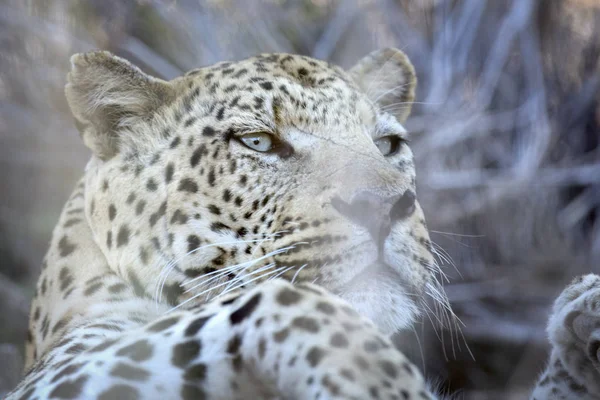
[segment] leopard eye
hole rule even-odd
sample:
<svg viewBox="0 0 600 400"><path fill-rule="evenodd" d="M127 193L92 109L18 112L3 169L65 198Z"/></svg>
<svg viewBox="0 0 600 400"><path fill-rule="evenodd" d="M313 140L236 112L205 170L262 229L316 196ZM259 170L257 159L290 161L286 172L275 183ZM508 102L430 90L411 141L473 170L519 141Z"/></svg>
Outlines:
<svg viewBox="0 0 600 400"><path fill-rule="evenodd" d="M387 136L378 139L374 141L375 144L384 156L389 156L393 155L397 153L402 143L402 139L397 136Z"/></svg>
<svg viewBox="0 0 600 400"><path fill-rule="evenodd" d="M272 136L267 133L261 132L256 133L250 133L244 135L238 138L245 146L253 150L260 152L267 152L272 150L274 146L273 140Z"/></svg>

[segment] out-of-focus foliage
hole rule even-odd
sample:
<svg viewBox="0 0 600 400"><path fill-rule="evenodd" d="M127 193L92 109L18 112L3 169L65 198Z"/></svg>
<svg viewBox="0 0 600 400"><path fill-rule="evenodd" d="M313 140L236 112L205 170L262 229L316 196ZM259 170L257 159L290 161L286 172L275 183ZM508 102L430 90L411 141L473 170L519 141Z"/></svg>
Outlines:
<svg viewBox="0 0 600 400"><path fill-rule="evenodd" d="M127 58L157 76L170 79L189 69L227 59L238 59L261 52L294 52L327 59L347 67L371 50L391 45L403 49L415 64L419 80L418 101L407 124L418 165L419 195L448 275L447 290L455 311L464 323L462 337L431 316L421 327L399 339L432 378L438 377L445 388L462 389L467 399L523 398L546 359L544 325L552 299L573 275L595 270L600 254L600 225L596 214L600 203L599 109L600 0L271 0L71 1L49 0L0 0L0 265L0 344L0 364L9 366L0 372L0 396L18 380L21 346L25 336L28 303L51 230L70 191L89 157L73 126L62 93L70 54L102 47ZM465 350L468 343L476 360ZM406 345L418 338L418 346Z"/></svg>

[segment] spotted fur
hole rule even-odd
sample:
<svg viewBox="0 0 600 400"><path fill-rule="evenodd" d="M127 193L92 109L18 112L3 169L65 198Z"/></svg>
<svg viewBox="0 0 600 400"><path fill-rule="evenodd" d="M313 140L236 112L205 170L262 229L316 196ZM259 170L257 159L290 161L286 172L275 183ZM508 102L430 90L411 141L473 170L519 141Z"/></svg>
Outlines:
<svg viewBox="0 0 600 400"><path fill-rule="evenodd" d="M103 51L74 56L65 92L83 140L93 153L84 175L65 207L46 256L32 308L25 378L10 398L181 398L212 399L285 398L405 399L430 398L419 371L394 349L386 334L411 325L426 291L437 290L431 272L433 260L423 214L416 200L414 165L403 125L414 96L415 74L409 61L399 50L387 49L369 55L348 72L326 62L289 54L268 54L233 63L227 62L195 70L169 83L149 76L128 62ZM268 151L258 151L245 143L245 136L259 133L273 142ZM388 138L383 147L378 147L378 138Z"/></svg>
<svg viewBox="0 0 600 400"><path fill-rule="evenodd" d="M418 370L389 342L388 334L411 325L427 295L444 301L433 274L435 266L423 214L416 198L414 164L402 124L408 115L416 84L415 72L403 52L387 48L367 56L348 72L325 62L298 55L267 54L237 62L226 62L188 72L185 76L167 82L149 76L126 61L103 51L74 55L65 92L82 137L93 153L84 175L64 208L44 261L32 307L27 347L27 371L23 381L8 398L145 399L149 398L220 399L278 398L313 399L431 399ZM269 144L267 151L254 149L246 138L258 135Z"/></svg>
<svg viewBox="0 0 600 400"><path fill-rule="evenodd" d="M556 400L570 399L593 400L600 399L600 275L589 274L575 279L563 292L555 302L549 322L547 331L552 345L552 350L546 371L542 374L532 395L532 399L537 400L547 399Z"/></svg>

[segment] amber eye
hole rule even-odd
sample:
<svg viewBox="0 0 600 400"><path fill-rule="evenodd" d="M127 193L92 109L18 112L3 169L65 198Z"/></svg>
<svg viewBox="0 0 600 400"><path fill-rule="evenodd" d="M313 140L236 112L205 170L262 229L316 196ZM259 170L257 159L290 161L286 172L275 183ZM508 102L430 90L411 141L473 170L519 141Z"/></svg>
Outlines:
<svg viewBox="0 0 600 400"><path fill-rule="evenodd" d="M384 156L389 156L393 155L397 153L403 140L397 136L387 136L378 139L374 141L375 144Z"/></svg>
<svg viewBox="0 0 600 400"><path fill-rule="evenodd" d="M273 138L270 134L262 132L256 133L250 133L244 135L238 138L245 146L253 150L260 152L267 152L272 150L274 146Z"/></svg>

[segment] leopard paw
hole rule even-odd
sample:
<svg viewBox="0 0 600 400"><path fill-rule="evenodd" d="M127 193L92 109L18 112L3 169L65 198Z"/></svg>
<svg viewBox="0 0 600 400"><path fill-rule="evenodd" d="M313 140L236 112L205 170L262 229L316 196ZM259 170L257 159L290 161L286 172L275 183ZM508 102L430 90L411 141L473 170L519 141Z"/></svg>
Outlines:
<svg viewBox="0 0 600 400"><path fill-rule="evenodd" d="M582 386L591 394L600 395L600 275L590 274L576 278L561 294L555 302L548 326L548 334L553 348L553 352L558 358L568 374L578 384Z"/></svg>

